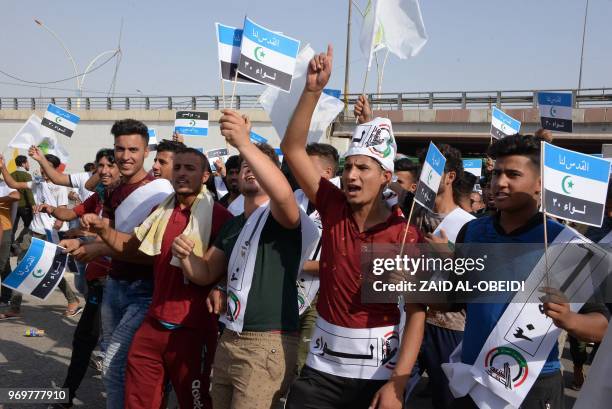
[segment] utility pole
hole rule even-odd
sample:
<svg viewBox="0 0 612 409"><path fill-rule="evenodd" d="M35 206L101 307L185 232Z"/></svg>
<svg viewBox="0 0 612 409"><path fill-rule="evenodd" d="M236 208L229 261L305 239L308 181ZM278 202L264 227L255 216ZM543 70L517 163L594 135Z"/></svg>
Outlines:
<svg viewBox="0 0 612 409"><path fill-rule="evenodd" d="M346 50L345 69L344 94L345 106L345 115L348 111L348 104L349 84L350 46L351 23L352 5L352 0L348 0L348 9L347 32Z"/></svg>
<svg viewBox="0 0 612 409"><path fill-rule="evenodd" d="M580 91L582 82L583 60L584 49L585 41L586 30L588 11L589 0L586 0L584 19L583 28L582 43L581 47L580 64L579 72L578 87L578 91Z"/></svg>

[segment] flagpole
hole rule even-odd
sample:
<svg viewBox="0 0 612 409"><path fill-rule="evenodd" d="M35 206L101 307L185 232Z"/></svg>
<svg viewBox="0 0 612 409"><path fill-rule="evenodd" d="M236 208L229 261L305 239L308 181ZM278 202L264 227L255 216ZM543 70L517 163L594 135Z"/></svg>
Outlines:
<svg viewBox="0 0 612 409"><path fill-rule="evenodd" d="M547 249L548 251L548 244L547 223L545 203L544 175L544 143L542 140L541 144L540 161L541 195L541 203L543 218L544 245L545 267L545 284L547 288L550 288L550 284L549 267Z"/></svg>
<svg viewBox="0 0 612 409"><path fill-rule="evenodd" d="M589 0L586 0L585 9L583 28L582 39L581 51L580 60L579 76L578 83L578 90L579 92L581 88L582 76L583 62L584 48L586 32L587 19L588 15L588 10Z"/></svg>
<svg viewBox="0 0 612 409"><path fill-rule="evenodd" d="M230 107L230 109L234 109L234 102L236 87L237 81L238 69L236 69L235 76L234 76L232 93Z"/></svg>
<svg viewBox="0 0 612 409"><path fill-rule="evenodd" d="M365 97L365 90L367 82L369 71L370 70L369 67L366 71L364 80L361 94L359 95L364 95ZM355 119L355 123L357 124L359 120L359 119L357 116Z"/></svg>
<svg viewBox="0 0 612 409"><path fill-rule="evenodd" d="M406 226L404 232L401 245L399 254L401 258L403 255L403 251L405 243L405 242L409 228L410 222L412 216L416 200L415 202L414 197L412 203L409 213Z"/></svg>
<svg viewBox="0 0 612 409"><path fill-rule="evenodd" d="M221 86L222 99L223 109L226 109L226 105L225 92L224 81L222 77L220 81L221 82L220 86Z"/></svg>
<svg viewBox="0 0 612 409"><path fill-rule="evenodd" d="M382 97L381 96L382 89L382 85L386 63L388 59L389 53L389 49L387 48L386 50L385 57L383 61L381 70L380 70L378 78L377 91L378 98ZM381 109L380 105L380 101L377 109Z"/></svg>
<svg viewBox="0 0 612 409"><path fill-rule="evenodd" d="M345 111L345 115L348 115L348 104L349 82L349 76L350 54L350 42L351 24L352 4L352 0L348 0L348 9L347 32L346 50L345 69L344 92Z"/></svg>

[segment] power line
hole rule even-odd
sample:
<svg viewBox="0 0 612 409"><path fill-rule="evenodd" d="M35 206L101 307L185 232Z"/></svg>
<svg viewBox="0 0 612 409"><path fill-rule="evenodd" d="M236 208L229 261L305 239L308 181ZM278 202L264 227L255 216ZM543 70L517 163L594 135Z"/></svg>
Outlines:
<svg viewBox="0 0 612 409"><path fill-rule="evenodd" d="M93 68L86 72L69 77L64 79L52 81L43 82L26 80L4 71L0 69L0 73L10 78L24 83L31 84L43 85L48 84L53 84L68 81L85 75L95 71L101 68L106 64L112 60L116 55L120 53L120 50L118 50L106 60L98 66Z"/></svg>

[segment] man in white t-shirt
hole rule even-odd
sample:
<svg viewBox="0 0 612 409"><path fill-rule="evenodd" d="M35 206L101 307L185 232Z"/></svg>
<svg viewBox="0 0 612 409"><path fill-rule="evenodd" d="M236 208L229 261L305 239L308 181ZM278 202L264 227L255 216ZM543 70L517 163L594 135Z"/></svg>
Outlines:
<svg viewBox="0 0 612 409"><path fill-rule="evenodd" d="M4 165L4 159L0 157L0 168L5 181L8 186L13 189L31 189L37 205L44 204L48 204L55 207L66 207L68 204L68 193L66 187L56 185L50 181L48 176L44 169L41 169L42 177L34 177L32 182L16 182L10 174ZM65 222L58 220L47 214L38 212L34 214L32 222L30 226L31 237L47 240L47 232L60 231L67 231L67 226ZM79 301L73 290L63 277L58 286L62 291L67 300L68 305L65 314L67 316L74 316L81 312L82 308L79 305ZM21 294L14 293L11 302L10 311L5 314L0 314L0 320L14 318L19 316L21 301ZM56 156L48 154L45 157L46 162L56 169L60 166L60 160ZM25 253L30 244L31 240L26 237L23 242L22 249L18 262Z"/></svg>
<svg viewBox="0 0 612 409"><path fill-rule="evenodd" d="M88 190L85 186L88 181L94 174L91 172L86 171L73 174L65 174L58 171L46 158L42 151L37 146L31 146L28 152L28 155L38 162L41 168L53 184L76 189L79 198L82 203L94 192ZM94 185L98 183L95 181Z"/></svg>

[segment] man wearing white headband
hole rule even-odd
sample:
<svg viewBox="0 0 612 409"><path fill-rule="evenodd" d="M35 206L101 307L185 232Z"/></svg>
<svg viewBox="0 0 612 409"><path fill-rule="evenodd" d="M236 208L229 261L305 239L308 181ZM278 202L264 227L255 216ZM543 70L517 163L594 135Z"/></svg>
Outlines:
<svg viewBox="0 0 612 409"><path fill-rule="evenodd" d="M317 309L319 313L306 364L290 389L286 408L334 408L339 407L362 408L401 408L404 388L417 356L423 333L425 313L422 306L408 304L406 322L400 346L400 314L396 304L361 303L361 286L363 279L361 267L361 252L363 247L379 244L401 244L406 228L406 220L390 211L383 199L382 192L391 181L396 147L390 120L378 118L358 126L345 157L341 190L321 177L309 160L305 147L311 119L320 96L331 75L332 53L331 45L326 53L315 56L309 64L305 88L287 129L281 148L289 165L301 188L320 214L323 227L320 263L320 290ZM420 240L419 233L412 226L408 231L405 243L414 243Z"/></svg>

